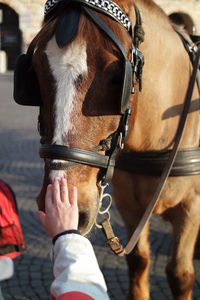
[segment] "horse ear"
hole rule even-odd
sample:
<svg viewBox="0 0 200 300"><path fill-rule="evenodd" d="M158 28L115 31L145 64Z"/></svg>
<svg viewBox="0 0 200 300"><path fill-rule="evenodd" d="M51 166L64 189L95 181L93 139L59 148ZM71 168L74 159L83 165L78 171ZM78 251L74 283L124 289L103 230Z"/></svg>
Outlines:
<svg viewBox="0 0 200 300"><path fill-rule="evenodd" d="M75 37L78 31L80 16L81 12L80 8L71 6L73 7L71 7L68 8L64 15L60 17L57 23L55 31L56 41L59 48L62 48L72 41Z"/></svg>

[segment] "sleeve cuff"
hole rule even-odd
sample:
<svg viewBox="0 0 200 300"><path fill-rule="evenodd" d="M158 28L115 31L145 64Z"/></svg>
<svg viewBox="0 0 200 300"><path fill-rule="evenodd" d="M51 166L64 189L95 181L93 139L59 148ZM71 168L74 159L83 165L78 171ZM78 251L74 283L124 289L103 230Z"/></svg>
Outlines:
<svg viewBox="0 0 200 300"><path fill-rule="evenodd" d="M71 233L75 234L79 234L80 236L80 231L75 229L70 229L72 230L67 230L60 233L53 237L52 242L54 246L56 241L60 236L61 236L69 234L73 234Z"/></svg>

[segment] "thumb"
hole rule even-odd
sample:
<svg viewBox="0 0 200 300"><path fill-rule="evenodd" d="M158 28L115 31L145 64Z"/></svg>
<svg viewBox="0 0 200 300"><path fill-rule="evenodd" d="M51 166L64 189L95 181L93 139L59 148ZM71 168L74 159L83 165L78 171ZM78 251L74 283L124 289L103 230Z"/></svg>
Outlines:
<svg viewBox="0 0 200 300"><path fill-rule="evenodd" d="M39 210L38 212L38 216L40 221L43 226L45 225L45 218L46 214L42 211Z"/></svg>

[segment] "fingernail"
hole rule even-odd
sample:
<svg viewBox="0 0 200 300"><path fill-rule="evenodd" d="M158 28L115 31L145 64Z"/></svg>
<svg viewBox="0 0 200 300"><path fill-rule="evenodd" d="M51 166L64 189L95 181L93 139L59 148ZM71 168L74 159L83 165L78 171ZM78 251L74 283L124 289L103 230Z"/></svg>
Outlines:
<svg viewBox="0 0 200 300"><path fill-rule="evenodd" d="M77 191L77 187L75 186L72 187L73 192L76 192Z"/></svg>

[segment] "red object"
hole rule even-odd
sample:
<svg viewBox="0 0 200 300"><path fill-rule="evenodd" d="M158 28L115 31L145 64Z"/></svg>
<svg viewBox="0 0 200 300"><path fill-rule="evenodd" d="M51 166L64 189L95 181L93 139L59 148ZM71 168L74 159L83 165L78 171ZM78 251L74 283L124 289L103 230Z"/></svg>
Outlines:
<svg viewBox="0 0 200 300"><path fill-rule="evenodd" d="M0 179L0 258L3 256L9 257L13 259L21 254L21 251L25 251L25 244L23 235L20 223L19 218L16 200L14 193L10 187Z"/></svg>
<svg viewBox="0 0 200 300"><path fill-rule="evenodd" d="M57 298L51 298L51 300L53 299L58 300L94 300L94 298L92 298L88 295L81 292L75 291L71 292L69 292L62 295Z"/></svg>

